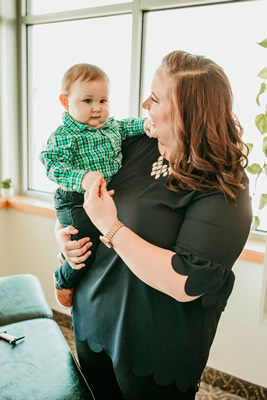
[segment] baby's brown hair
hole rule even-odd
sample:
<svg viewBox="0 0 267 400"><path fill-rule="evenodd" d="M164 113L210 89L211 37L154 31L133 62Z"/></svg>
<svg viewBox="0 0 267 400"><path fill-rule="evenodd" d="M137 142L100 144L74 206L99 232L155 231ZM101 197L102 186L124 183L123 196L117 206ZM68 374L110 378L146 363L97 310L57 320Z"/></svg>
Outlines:
<svg viewBox="0 0 267 400"><path fill-rule="evenodd" d="M65 73L62 80L61 87L61 94L68 96L70 89L72 85L75 81L88 82L104 79L109 84L109 79L106 73L102 69L95 65L91 64L83 63L79 63L81 64L76 64L69 68Z"/></svg>

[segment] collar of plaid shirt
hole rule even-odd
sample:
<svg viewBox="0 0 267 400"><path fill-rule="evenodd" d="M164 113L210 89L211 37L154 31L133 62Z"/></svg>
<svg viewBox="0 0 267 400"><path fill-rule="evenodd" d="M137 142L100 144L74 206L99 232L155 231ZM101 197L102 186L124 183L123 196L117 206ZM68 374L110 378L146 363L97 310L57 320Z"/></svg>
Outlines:
<svg viewBox="0 0 267 400"><path fill-rule="evenodd" d="M98 129L105 130L110 130L114 125L114 119L113 117L109 117L105 123L99 128L97 129L93 127L88 126L78 122L72 119L68 112L64 112L62 118L64 125L68 127L68 129L77 133L84 132L94 132L100 130Z"/></svg>

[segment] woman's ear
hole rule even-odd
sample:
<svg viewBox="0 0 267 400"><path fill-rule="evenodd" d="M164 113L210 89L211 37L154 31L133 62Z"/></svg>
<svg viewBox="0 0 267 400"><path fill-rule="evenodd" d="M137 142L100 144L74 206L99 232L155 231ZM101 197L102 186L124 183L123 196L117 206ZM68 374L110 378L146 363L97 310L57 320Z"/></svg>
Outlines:
<svg viewBox="0 0 267 400"><path fill-rule="evenodd" d="M69 111L69 106L68 97L66 95L62 94L59 97L59 99L62 105L66 110L67 111Z"/></svg>

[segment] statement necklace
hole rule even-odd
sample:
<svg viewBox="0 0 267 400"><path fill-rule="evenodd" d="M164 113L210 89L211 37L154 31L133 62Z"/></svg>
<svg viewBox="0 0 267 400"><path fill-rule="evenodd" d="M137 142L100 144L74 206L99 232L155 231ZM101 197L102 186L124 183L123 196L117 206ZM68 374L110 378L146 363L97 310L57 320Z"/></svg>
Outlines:
<svg viewBox="0 0 267 400"><path fill-rule="evenodd" d="M151 174L150 175L155 177L155 179L158 179L162 174L164 178L165 176L170 175L171 171L169 166L167 164L163 164L164 157L164 153L160 155L157 161L153 163L152 168Z"/></svg>

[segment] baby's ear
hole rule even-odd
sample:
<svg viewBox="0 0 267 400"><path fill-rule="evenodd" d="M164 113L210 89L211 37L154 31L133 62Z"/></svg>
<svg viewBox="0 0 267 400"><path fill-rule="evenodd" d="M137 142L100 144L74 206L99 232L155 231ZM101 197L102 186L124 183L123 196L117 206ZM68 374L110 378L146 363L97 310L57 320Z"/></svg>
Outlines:
<svg viewBox="0 0 267 400"><path fill-rule="evenodd" d="M69 111L69 106L68 97L66 95L62 94L59 97L59 99L62 105L66 110L67 111Z"/></svg>

